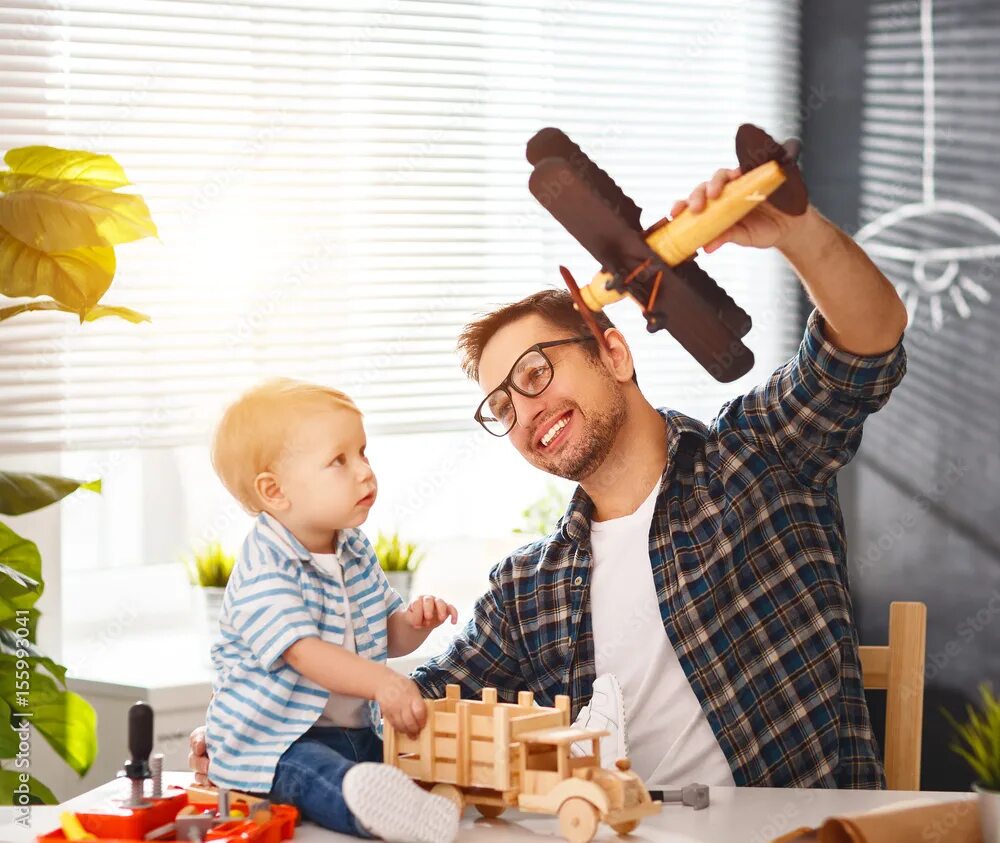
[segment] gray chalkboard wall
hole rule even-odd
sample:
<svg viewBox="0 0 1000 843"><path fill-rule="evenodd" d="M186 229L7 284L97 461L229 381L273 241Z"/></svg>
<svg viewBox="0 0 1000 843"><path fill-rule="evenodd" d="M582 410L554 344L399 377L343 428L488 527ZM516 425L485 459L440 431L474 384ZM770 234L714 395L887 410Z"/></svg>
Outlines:
<svg viewBox="0 0 1000 843"><path fill-rule="evenodd" d="M947 747L952 736L939 711L943 707L959 714L984 679L1000 692L1000 2L993 0L913 0L909 2L805 2L803 9L803 105L806 177L816 205L859 239L897 288L912 313L906 341L910 370L887 406L867 423L861 454L840 480L849 533L852 587L862 643L885 642L888 605L891 600L923 600L929 607L922 788L967 789L972 776ZM872 713L881 728L884 701L871 696Z"/></svg>

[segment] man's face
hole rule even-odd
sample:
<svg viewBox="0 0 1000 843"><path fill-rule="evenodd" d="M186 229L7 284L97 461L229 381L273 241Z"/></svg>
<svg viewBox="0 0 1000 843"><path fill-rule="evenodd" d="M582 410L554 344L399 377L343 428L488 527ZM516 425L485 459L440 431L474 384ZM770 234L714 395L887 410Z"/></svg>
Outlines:
<svg viewBox="0 0 1000 843"><path fill-rule="evenodd" d="M539 396L527 397L510 389L517 419L508 436L515 447L528 462L546 472L579 482L595 471L605 460L626 418L625 388L599 359L593 356L594 343L558 346L544 351L555 367L552 382ZM540 317L532 315L513 322L498 331L487 343L480 358L479 383L485 394L497 387L523 352L536 343L568 338L574 335L551 324Z"/></svg>

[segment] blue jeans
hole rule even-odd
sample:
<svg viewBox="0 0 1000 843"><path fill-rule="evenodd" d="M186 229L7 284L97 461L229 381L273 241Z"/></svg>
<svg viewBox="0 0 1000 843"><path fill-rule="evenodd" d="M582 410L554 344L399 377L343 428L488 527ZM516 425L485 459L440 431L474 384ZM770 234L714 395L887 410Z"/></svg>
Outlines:
<svg viewBox="0 0 1000 843"><path fill-rule="evenodd" d="M342 787L345 774L358 762L381 762L383 758L382 741L372 728L353 729L328 726L313 726L290 746L279 759L269 798L276 803L291 804L298 808L303 818L331 830L365 838L372 837L358 823L344 801Z"/></svg>

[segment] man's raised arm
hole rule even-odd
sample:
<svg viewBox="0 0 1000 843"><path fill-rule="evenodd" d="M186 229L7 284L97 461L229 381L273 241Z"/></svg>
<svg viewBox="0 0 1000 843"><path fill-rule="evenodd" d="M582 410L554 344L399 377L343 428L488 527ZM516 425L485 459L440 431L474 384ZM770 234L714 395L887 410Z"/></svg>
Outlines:
<svg viewBox="0 0 1000 843"><path fill-rule="evenodd" d="M789 216L764 202L705 248L709 253L728 243L759 248L777 247L793 267L816 309L812 313L798 354L761 385L725 407L719 423L748 437L773 453L805 485L822 489L858 449L863 421L882 406L905 373L906 359L901 340L907 321L906 309L890 282L856 242L811 206L801 216ZM721 170L671 209L674 216L686 207L696 214L705 207L706 199L717 197L726 183L739 176L740 170Z"/></svg>

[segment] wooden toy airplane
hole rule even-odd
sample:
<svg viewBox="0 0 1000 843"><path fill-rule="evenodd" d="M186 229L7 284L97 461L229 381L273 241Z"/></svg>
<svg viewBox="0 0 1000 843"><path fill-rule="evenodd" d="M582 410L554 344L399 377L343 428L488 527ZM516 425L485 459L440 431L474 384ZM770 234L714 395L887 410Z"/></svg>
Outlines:
<svg viewBox="0 0 1000 843"><path fill-rule="evenodd" d="M629 295L640 305L650 333L666 328L717 381L731 382L753 368L753 353L741 342L751 328L751 317L692 259L696 251L727 229L765 200L786 214L799 215L808 208L808 196L796 161L800 145L794 138L781 145L759 127L744 123L736 133L736 153L744 175L733 181L697 215L685 210L672 220L662 219L647 230L640 223L641 208L560 129L544 128L528 141L526 155L533 168L528 187L541 204L599 261L602 269L587 286L579 288L566 268L559 267L580 313L603 346L603 334L590 314Z"/></svg>

